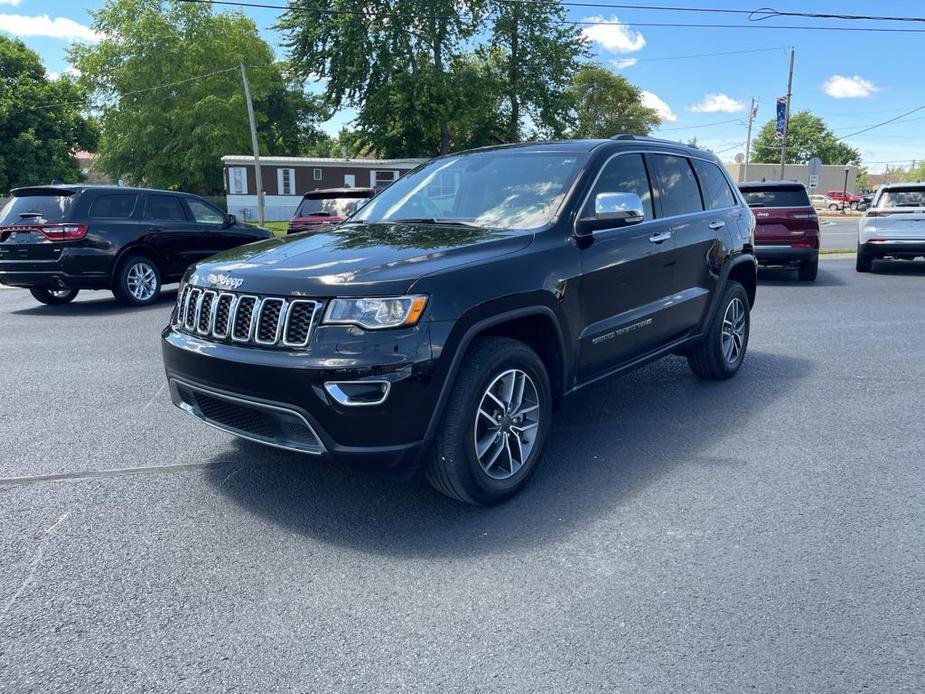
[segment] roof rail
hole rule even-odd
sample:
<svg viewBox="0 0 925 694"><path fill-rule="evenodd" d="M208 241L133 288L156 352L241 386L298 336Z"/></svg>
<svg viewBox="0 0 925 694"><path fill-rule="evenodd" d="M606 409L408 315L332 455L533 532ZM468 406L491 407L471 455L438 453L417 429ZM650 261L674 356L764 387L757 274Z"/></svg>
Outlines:
<svg viewBox="0 0 925 694"><path fill-rule="evenodd" d="M618 134L609 139L614 140L633 140L647 142L666 144L681 147L689 147L689 146L677 141L669 140L661 138L657 138L648 136L643 136L627 134Z"/></svg>

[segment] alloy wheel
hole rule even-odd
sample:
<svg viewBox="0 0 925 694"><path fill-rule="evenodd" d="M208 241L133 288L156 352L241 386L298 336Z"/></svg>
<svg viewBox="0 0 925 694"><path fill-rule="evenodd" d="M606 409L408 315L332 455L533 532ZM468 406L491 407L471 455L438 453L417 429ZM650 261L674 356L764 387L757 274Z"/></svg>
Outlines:
<svg viewBox="0 0 925 694"><path fill-rule="evenodd" d="M156 272L153 267L146 263L142 262L137 262L130 267L127 274L127 280L128 290L134 298L140 301L147 301L156 293L157 287L157 277Z"/></svg>
<svg viewBox="0 0 925 694"><path fill-rule="evenodd" d="M494 378L483 394L475 417L474 440L476 457L484 473L493 479L502 480L509 478L518 472L528 460L536 442L539 431L540 407L538 390L528 374L518 369L509 369Z"/></svg>
<svg viewBox="0 0 925 694"><path fill-rule="evenodd" d="M735 365L740 358L745 346L746 326L747 313L743 301L737 297L728 304L723 317L722 338L723 357L728 365Z"/></svg>

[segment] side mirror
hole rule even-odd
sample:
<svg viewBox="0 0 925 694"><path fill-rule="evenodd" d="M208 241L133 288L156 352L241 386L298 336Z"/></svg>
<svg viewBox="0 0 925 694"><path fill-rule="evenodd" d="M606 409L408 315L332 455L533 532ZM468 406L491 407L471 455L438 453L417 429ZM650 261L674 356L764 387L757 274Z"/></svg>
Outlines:
<svg viewBox="0 0 925 694"><path fill-rule="evenodd" d="M645 217L642 201L636 193L597 193L594 202L594 216L579 219L577 227L579 235L587 235L598 229L612 228L619 226L634 224L644 221Z"/></svg>
<svg viewBox="0 0 925 694"><path fill-rule="evenodd" d="M232 214L227 214L224 219L224 228L229 228L235 225L237 222L236 216Z"/></svg>

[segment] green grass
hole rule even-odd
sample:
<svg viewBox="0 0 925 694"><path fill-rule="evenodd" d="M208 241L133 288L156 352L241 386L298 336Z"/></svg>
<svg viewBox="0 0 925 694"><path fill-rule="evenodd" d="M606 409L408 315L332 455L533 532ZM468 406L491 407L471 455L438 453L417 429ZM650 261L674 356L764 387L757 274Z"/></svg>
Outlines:
<svg viewBox="0 0 925 694"><path fill-rule="evenodd" d="M286 236L288 222L284 221L275 221L273 222L265 222L263 227L273 232L276 236L281 237ZM253 226L258 226L255 222L246 222Z"/></svg>

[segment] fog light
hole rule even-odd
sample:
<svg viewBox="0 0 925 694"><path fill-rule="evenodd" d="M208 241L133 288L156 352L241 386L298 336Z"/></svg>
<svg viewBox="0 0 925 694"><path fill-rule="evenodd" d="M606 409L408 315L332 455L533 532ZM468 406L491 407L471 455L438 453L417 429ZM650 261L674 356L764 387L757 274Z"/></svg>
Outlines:
<svg viewBox="0 0 925 694"><path fill-rule="evenodd" d="M382 404L388 396L391 383L387 381L358 381L326 382L324 386L327 393L339 404L347 406L368 406Z"/></svg>

